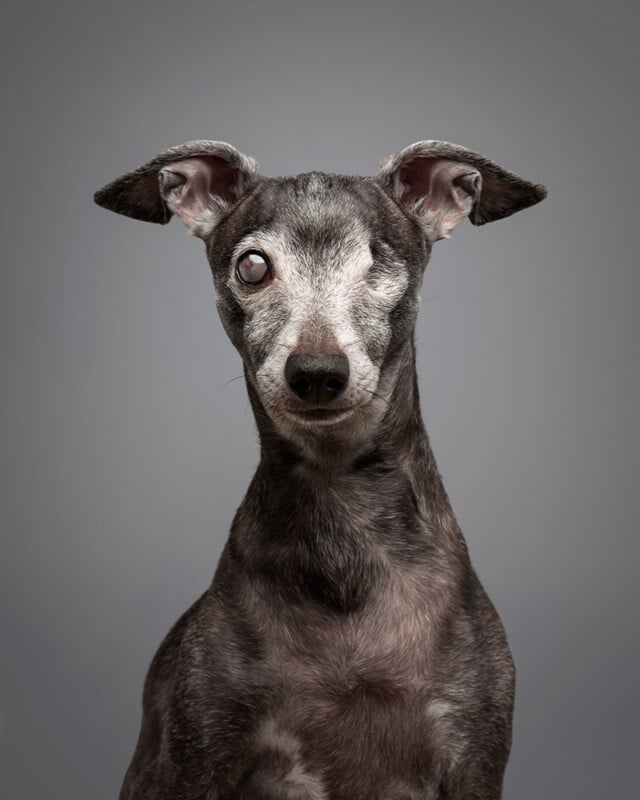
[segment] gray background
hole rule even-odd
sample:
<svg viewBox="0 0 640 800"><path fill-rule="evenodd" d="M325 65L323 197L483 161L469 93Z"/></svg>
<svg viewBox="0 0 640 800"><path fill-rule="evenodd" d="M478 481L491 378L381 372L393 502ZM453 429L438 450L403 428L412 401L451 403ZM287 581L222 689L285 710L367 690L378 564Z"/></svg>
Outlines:
<svg viewBox="0 0 640 800"><path fill-rule="evenodd" d="M175 222L165 228L131 221L96 208L90 199L95 189L169 145L195 138L221 138L257 158L265 175L320 170L370 175L383 156L421 138L442 138L465 145L550 188L548 200L509 219L477 229L466 223L436 249L426 277L418 336L418 361L425 418L441 471L479 574L505 622L518 668L515 732L504 797L521 799L630 797L637 786L639 663L637 486L640 463L637 305L640 276L637 253L638 15L630 3L473 2L317 3L61 2L4 6L3 63L2 410L0 792L4 798L114 800L137 737L143 676L162 635L210 582L227 530L257 461L256 433L241 379L239 361L216 318L212 284L201 244Z"/></svg>

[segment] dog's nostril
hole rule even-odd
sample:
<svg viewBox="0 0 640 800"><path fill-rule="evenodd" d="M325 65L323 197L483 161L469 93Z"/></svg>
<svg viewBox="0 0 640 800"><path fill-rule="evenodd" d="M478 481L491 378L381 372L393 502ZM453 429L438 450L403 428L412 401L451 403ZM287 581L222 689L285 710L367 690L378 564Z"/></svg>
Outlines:
<svg viewBox="0 0 640 800"><path fill-rule="evenodd" d="M290 383L291 388L299 397L304 398L313 391L313 382L307 377L303 375Z"/></svg>
<svg viewBox="0 0 640 800"><path fill-rule="evenodd" d="M341 391L344 385L345 384L338 379L334 378L328 378L325 383L325 388L329 393L336 394Z"/></svg>
<svg viewBox="0 0 640 800"><path fill-rule="evenodd" d="M306 354L295 354L288 358L285 367L285 378L292 391L301 399L309 403L322 404L330 402L340 394L347 384L349 376L349 362L345 356L339 355L323 356L319 357Z"/></svg>

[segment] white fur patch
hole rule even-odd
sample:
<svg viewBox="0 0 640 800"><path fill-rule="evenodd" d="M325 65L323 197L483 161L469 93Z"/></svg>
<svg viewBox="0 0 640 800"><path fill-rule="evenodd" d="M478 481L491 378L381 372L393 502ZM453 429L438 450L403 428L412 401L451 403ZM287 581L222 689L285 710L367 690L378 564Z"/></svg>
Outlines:
<svg viewBox="0 0 640 800"><path fill-rule="evenodd" d="M308 772L303 764L298 739L286 731L279 729L273 719L267 718L262 724L257 734L256 741L258 751L271 751L284 755L290 759L292 763L291 768L282 780L282 788L285 792L283 798L289 797L285 790L291 791L291 800L329 800L321 778Z"/></svg>

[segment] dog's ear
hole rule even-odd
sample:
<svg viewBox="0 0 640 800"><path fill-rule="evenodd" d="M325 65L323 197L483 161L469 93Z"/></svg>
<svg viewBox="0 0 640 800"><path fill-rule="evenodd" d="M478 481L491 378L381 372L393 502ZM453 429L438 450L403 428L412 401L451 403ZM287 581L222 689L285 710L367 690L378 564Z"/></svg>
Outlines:
<svg viewBox="0 0 640 800"><path fill-rule="evenodd" d="M430 140L415 143L384 159L375 178L379 185L403 207L418 216L434 239L448 238L452 230L467 216L475 226L503 218L541 201L547 194L546 187L525 180L501 167L479 154L452 143Z"/></svg>
<svg viewBox="0 0 640 800"><path fill-rule="evenodd" d="M103 187L94 194L96 204L113 211L143 221L166 224L175 212L193 235L206 239L212 232L223 213L235 203L256 184L259 178L255 161L224 142L199 140L173 147L159 154L134 171L126 174Z"/></svg>

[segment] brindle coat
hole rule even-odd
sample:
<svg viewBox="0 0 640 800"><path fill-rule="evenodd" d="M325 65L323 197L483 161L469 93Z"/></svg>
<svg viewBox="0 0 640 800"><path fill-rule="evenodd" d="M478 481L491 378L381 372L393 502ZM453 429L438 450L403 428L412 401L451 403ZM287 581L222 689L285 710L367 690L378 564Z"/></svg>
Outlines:
<svg viewBox="0 0 640 800"><path fill-rule="evenodd" d="M98 204L138 219L166 223L174 213L206 243L223 325L241 355L261 443L261 461L237 514L210 587L171 629L154 658L144 687L142 731L119 798L128 800L498 800L511 741L515 670L503 628L475 573L438 472L421 417L416 378L413 332L422 277L432 246L467 215L475 225L500 218L541 200L546 192L465 148L441 142L420 142L387 159L374 179L311 173L289 178L262 178L254 162L225 143L199 141L170 149L96 193ZM348 386L331 410L308 411L283 378L288 357L300 353L347 355L350 368ZM257 285L242 284L235 266L247 250L261 253L270 266L266 278Z"/></svg>

